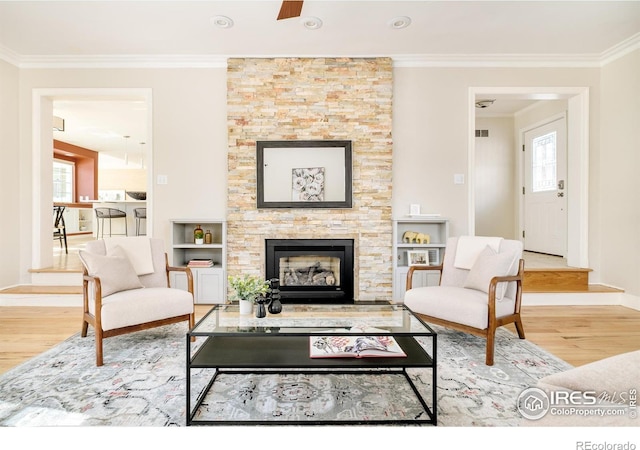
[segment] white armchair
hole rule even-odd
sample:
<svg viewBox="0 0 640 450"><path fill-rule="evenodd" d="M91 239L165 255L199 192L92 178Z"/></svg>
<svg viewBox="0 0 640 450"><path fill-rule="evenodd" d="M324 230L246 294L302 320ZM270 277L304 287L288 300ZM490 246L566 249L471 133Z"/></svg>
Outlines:
<svg viewBox="0 0 640 450"><path fill-rule="evenodd" d="M86 337L89 324L95 329L96 352L96 366L103 366L103 339L124 334L188 320L190 329L195 323L193 288L193 281L190 269L169 266L162 240L144 237L122 237L91 241L79 253L84 268L83 281L83 310L82 337ZM186 271L188 286L188 291L169 287L169 271Z"/></svg>
<svg viewBox="0 0 640 450"><path fill-rule="evenodd" d="M448 239L442 266L413 266L409 268L404 304L427 322L443 326L487 338L486 355L486 365L493 365L495 333L496 328L514 322L519 337L524 340L525 334L520 314L524 263L522 258L523 244L519 241L490 237L463 236ZM440 285L434 286L413 288L413 273L417 270L440 270Z"/></svg>

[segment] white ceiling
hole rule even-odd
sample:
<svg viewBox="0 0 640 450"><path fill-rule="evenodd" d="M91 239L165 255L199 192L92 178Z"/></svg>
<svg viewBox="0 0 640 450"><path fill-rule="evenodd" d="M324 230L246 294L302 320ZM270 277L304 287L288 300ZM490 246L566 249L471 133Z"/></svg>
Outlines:
<svg viewBox="0 0 640 450"><path fill-rule="evenodd" d="M396 65L514 65L597 66L617 53L640 46L640 0L612 1L363 1L305 0L301 17L277 21L280 0L248 1L121 1L0 1L0 58L22 68L60 67L222 67L227 57L322 56L390 56ZM115 150L129 134L128 146L146 141L143 104L121 100L110 102L61 101L54 102L54 112L66 119L64 138L56 132L56 138L99 150ZM503 110L505 114L526 106L513 100L501 100L482 112ZM216 28L211 21L215 15L225 15L235 22L231 28ZM392 29L389 21L399 16L411 17L411 25L403 29ZM318 17L324 25L315 31L304 28L301 18ZM140 119L142 131L135 129Z"/></svg>
<svg viewBox="0 0 640 450"><path fill-rule="evenodd" d="M640 1L619 1L356 1L305 0L301 17L319 17L324 25L318 30L304 29L299 18L276 21L280 0L248 1L59 1L0 1L0 42L5 51L24 64L49 61L51 57L62 56L77 61L90 56L115 57L131 56L140 57L182 56L184 60L220 56L272 56L279 55L302 56L398 56L505 55L597 57L640 32ZM235 22L231 28L222 29L214 27L210 19L217 15L227 16ZM388 23L397 16L409 16L412 22L406 29L392 29Z"/></svg>

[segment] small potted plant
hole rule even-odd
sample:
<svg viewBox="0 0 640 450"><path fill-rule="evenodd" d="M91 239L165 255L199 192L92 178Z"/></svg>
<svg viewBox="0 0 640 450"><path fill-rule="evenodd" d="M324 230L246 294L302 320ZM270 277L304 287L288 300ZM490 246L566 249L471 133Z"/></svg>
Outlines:
<svg viewBox="0 0 640 450"><path fill-rule="evenodd" d="M194 233L195 243L198 244L203 244L204 240L204 232L201 230L196 230Z"/></svg>
<svg viewBox="0 0 640 450"><path fill-rule="evenodd" d="M240 314L247 314L251 313L253 304L259 295L264 295L269 290L269 282L253 275L245 275L241 276L229 276L229 285L234 291L234 300L239 300Z"/></svg>

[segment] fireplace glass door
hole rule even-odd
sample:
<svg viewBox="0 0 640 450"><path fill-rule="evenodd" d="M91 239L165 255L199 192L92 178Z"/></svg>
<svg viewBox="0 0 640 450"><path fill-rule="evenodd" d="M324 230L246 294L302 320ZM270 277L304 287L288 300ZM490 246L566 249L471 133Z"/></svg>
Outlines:
<svg viewBox="0 0 640 450"><path fill-rule="evenodd" d="M354 271L353 240L343 239L266 239L265 275L267 279L278 278L280 282L281 302L286 303L354 303Z"/></svg>
<svg viewBox="0 0 640 450"><path fill-rule="evenodd" d="M341 261L339 257L334 256L307 254L300 254L302 255L290 255L279 258L279 276L281 287L304 286L324 286L341 287L341 272L340 267Z"/></svg>

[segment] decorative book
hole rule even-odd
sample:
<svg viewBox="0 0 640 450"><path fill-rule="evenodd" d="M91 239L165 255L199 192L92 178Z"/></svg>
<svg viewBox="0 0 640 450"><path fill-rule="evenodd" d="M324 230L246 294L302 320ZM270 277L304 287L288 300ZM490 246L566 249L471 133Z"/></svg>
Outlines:
<svg viewBox="0 0 640 450"><path fill-rule="evenodd" d="M189 267L210 267L214 266L214 262L210 259L200 259L194 258L189 261L187 265Z"/></svg>
<svg viewBox="0 0 640 450"><path fill-rule="evenodd" d="M310 358L326 358L349 357L357 358L370 357L405 357L407 356L392 336L334 336L310 336Z"/></svg>

